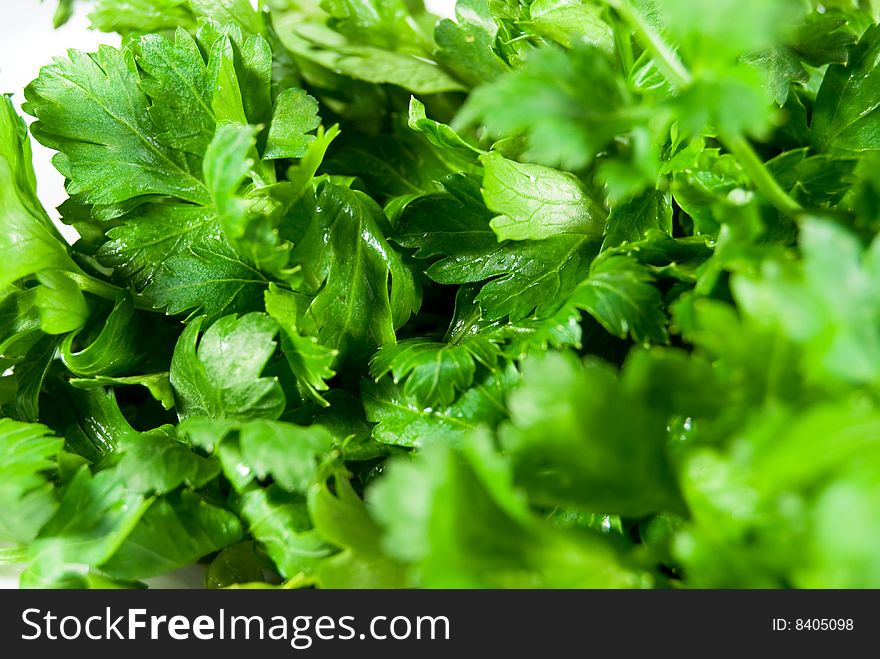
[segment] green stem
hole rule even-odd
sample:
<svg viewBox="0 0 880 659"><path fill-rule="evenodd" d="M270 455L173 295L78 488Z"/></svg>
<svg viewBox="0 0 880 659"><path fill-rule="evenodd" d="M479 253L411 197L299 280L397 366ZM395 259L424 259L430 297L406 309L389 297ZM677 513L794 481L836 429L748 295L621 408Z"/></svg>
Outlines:
<svg viewBox="0 0 880 659"><path fill-rule="evenodd" d="M614 21L613 26L614 36L618 54L622 66L627 78L631 77L634 66L634 58L631 33L620 21Z"/></svg>
<svg viewBox="0 0 880 659"><path fill-rule="evenodd" d="M642 15L631 6L628 0L608 0L610 4L630 26L637 38L648 51L652 54L657 65L669 83L681 89L688 87L692 82L692 76L676 54L656 31L647 23Z"/></svg>
<svg viewBox="0 0 880 659"><path fill-rule="evenodd" d="M132 295L135 307L142 310L155 311L155 308L146 299L139 295L113 285L81 272L68 272L67 274L83 291L91 293L97 296L114 302L118 300L127 293Z"/></svg>
<svg viewBox="0 0 880 659"><path fill-rule="evenodd" d="M631 6L628 0L607 0L610 4L630 26L641 43L652 55L657 65L669 83L680 89L685 89L693 83L692 76L674 51L664 40L661 35L648 24L642 15ZM722 141L726 147L734 156L746 172L755 186L774 207L784 214L796 214L803 210L799 203L787 194L773 177L755 151L750 142L741 135L723 137Z"/></svg>
<svg viewBox="0 0 880 659"><path fill-rule="evenodd" d="M756 187L771 204L784 214L796 214L803 210L802 206L783 189L768 170L748 140L741 136L722 137L721 141L734 156L746 172Z"/></svg>
<svg viewBox="0 0 880 659"><path fill-rule="evenodd" d="M13 546L11 547L0 547L0 565L5 565L20 564L26 562L28 553L27 548L23 546Z"/></svg>

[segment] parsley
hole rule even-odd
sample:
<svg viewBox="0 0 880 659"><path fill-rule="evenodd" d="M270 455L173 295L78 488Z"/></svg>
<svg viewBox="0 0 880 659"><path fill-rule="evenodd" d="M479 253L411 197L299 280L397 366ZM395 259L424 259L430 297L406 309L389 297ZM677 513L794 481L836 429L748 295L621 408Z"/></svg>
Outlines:
<svg viewBox="0 0 880 659"><path fill-rule="evenodd" d="M6 96L0 102L0 522L0 560L24 562L22 585L45 587L133 587L154 576L201 561L209 588L246 584L331 587L879 587L880 538L880 238L878 17L875 3L784 0L458 0L455 20L439 20L404 0L268 0L256 11L248 0L62 0L55 22L85 9L95 28L122 34L123 46L56 58L25 90L29 129ZM59 211L82 238L68 246L37 199L30 138L52 149L70 195Z"/></svg>

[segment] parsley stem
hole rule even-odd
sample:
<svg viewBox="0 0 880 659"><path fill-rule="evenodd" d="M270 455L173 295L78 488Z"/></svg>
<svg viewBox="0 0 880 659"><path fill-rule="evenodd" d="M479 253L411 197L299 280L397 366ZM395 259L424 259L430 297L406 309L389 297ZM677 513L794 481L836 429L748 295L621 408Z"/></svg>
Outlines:
<svg viewBox="0 0 880 659"><path fill-rule="evenodd" d="M141 296L131 291L116 286L100 280L84 273L68 272L67 275L84 291L113 302L118 301L124 294L131 294L135 308L151 311L155 311L154 306Z"/></svg>
<svg viewBox="0 0 880 659"><path fill-rule="evenodd" d="M642 45L651 53L659 69L670 84L679 89L685 89L694 82L691 74L675 52L647 22L641 14L630 5L629 0L606 0L629 25ZM723 136L722 141L726 147L734 156L749 176L755 186L774 207L784 214L794 214L803 210L799 203L786 193L768 170L748 140L741 135Z"/></svg>
<svg viewBox="0 0 880 659"><path fill-rule="evenodd" d="M748 140L739 135L731 137L722 137L721 141L734 156L749 176L756 187L771 204L784 214L796 214L803 210L800 204L789 195L779 184L768 170Z"/></svg>
<svg viewBox="0 0 880 659"><path fill-rule="evenodd" d="M688 87L692 82L692 76L673 50L663 39L645 20L641 13L633 9L628 0L607 0L610 4L630 26L637 38L642 44L654 57L656 64L670 84L681 89Z"/></svg>
<svg viewBox="0 0 880 659"><path fill-rule="evenodd" d="M13 546L9 547L0 547L0 565L8 565L20 563L24 563L27 559L28 552L27 547L21 546Z"/></svg>
<svg viewBox="0 0 880 659"><path fill-rule="evenodd" d="M620 22L615 21L613 26L618 55L625 74L628 79L631 76L634 65L634 57L632 41L632 36L629 30Z"/></svg>

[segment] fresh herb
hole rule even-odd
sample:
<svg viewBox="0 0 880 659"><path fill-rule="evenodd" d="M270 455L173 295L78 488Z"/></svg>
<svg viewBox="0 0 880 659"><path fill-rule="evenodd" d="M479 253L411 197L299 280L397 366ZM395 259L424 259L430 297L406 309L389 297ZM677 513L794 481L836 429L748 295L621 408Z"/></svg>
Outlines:
<svg viewBox="0 0 880 659"><path fill-rule="evenodd" d="M266 0L258 11L246 0L64 1L57 21L87 6L95 28L122 33L124 46L55 59L25 91L29 130L8 98L0 102L0 532L4 559L24 562L23 586L124 586L201 561L211 588L253 583L334 587L880 587L880 66L877 3L791 0L459 0L455 20L439 20L404 0ZM28 133L56 154L70 196L59 212L82 238L66 245L37 196Z"/></svg>

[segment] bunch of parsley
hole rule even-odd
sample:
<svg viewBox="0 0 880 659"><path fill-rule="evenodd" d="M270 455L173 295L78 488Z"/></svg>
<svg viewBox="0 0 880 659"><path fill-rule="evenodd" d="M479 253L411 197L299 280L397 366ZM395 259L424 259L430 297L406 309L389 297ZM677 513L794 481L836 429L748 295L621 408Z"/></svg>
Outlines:
<svg viewBox="0 0 880 659"><path fill-rule="evenodd" d="M55 59L25 91L30 131L6 98L0 107L0 559L25 563L23 586L127 586L199 561L207 564L207 584L362 587L880 587L880 183L880 2L863 0L458 0L455 20L439 20L409 0L266 0L258 11L247 0L96 0L86 4L95 28L121 33L124 45ZM69 247L37 199L28 133L52 150L70 196L59 213L82 237ZM59 22L79 6L62 1Z"/></svg>

